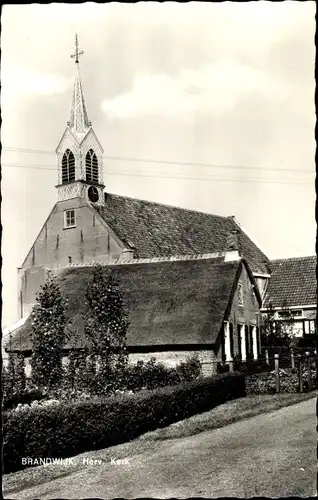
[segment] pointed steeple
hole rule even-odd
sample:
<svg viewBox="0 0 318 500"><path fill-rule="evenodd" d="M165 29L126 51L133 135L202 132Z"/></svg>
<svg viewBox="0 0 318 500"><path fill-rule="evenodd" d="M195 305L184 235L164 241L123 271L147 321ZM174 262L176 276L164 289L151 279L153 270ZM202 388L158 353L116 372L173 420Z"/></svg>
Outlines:
<svg viewBox="0 0 318 500"><path fill-rule="evenodd" d="M81 198L95 205L104 205L103 162L103 149L88 119L79 70L79 58L83 53L83 51L79 52L78 45L78 39L76 34L75 45L75 53L70 57L75 58L76 68L76 72L70 110L69 121L56 150L58 169L58 182L56 186L59 202L63 202L70 199Z"/></svg>
<svg viewBox="0 0 318 500"><path fill-rule="evenodd" d="M77 69L75 78L71 104L69 121L67 123L74 134L82 136L85 135L88 130L91 126L90 120L89 122L86 108L80 76L79 63L79 56L83 54L83 51L79 52L78 47L78 38L76 34L75 49L75 53L71 55L72 59L74 56Z"/></svg>

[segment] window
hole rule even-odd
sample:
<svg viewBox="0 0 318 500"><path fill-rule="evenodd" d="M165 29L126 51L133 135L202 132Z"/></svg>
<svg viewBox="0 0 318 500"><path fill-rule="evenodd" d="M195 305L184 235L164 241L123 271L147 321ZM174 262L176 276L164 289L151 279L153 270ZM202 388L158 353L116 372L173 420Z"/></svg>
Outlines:
<svg viewBox="0 0 318 500"><path fill-rule="evenodd" d="M243 285L244 284L240 283L238 285L238 305L242 307L244 303L243 300Z"/></svg>
<svg viewBox="0 0 318 500"><path fill-rule="evenodd" d="M64 228L69 228L74 227L76 226L75 211L76 210L66 210L64 213Z"/></svg>
<svg viewBox="0 0 318 500"><path fill-rule="evenodd" d="M75 181L75 158L73 152L68 149L67 149L64 154L62 160L62 184L63 184Z"/></svg>
<svg viewBox="0 0 318 500"><path fill-rule="evenodd" d="M288 310L283 310L278 312L278 319L295 318L301 318L303 315L303 311L301 310L292 310L286 309Z"/></svg>
<svg viewBox="0 0 318 500"><path fill-rule="evenodd" d="M304 334L315 334L316 330L316 321L314 320L305 320L304 323Z"/></svg>
<svg viewBox="0 0 318 500"><path fill-rule="evenodd" d="M99 179L98 170L98 161L96 155L92 149L91 149L87 152L85 160L86 172L86 181L92 183L98 183Z"/></svg>

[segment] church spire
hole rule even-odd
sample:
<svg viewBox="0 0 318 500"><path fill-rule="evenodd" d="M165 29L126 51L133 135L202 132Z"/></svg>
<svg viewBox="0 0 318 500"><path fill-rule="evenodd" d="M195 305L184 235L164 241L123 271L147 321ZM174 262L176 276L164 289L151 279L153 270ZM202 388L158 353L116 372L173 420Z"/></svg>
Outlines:
<svg viewBox="0 0 318 500"><path fill-rule="evenodd" d="M78 135L83 135L87 132L91 125L91 123L88 119L84 97L83 92L80 75L79 66L79 58L84 52L78 50L78 38L76 33L75 44L75 53L71 55L71 58L75 58L76 69L76 73L71 104L70 115L68 123L67 123L70 128L72 132Z"/></svg>
<svg viewBox="0 0 318 500"><path fill-rule="evenodd" d="M75 40L75 51L71 57L75 59L76 71L69 120L66 128L56 150L58 169L58 181L57 186L58 201L61 202L77 198L85 199L87 202L104 206L103 161L103 149L88 119L79 70L79 59L84 51L79 51L77 34Z"/></svg>

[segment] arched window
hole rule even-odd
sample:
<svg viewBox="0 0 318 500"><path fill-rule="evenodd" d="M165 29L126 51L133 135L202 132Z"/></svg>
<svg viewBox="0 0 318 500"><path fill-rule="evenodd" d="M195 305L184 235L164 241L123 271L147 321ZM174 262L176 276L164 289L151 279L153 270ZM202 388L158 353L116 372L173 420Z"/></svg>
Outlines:
<svg viewBox="0 0 318 500"><path fill-rule="evenodd" d="M86 171L86 181L89 182L94 183L98 183L99 179L98 172L98 162L97 157L93 150L91 149L87 152L85 161Z"/></svg>
<svg viewBox="0 0 318 500"><path fill-rule="evenodd" d="M62 160L62 184L63 184L75 181L75 158L73 152L68 149L67 149L64 154Z"/></svg>

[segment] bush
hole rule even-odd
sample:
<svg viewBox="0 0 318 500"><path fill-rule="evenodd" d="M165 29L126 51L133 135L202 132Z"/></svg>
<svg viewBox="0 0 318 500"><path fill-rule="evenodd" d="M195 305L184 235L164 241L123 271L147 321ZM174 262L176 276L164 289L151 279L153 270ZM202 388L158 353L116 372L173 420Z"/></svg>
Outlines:
<svg viewBox="0 0 318 500"><path fill-rule="evenodd" d="M276 386L275 375L274 371L269 373L261 373L246 376L246 390L247 394L272 394L276 393ZM299 381L298 374L291 371L291 369L280 369L280 392L287 393L292 393L299 392ZM303 391L308 391L308 373L304 368L303 373ZM315 387L316 381L316 373L312 372L313 389Z"/></svg>
<svg viewBox="0 0 318 500"><path fill-rule="evenodd" d="M238 359L234 359L234 370L244 374L254 374L258 373L267 372L271 370L271 369L266 363L266 361L261 359L257 360L250 360L248 359L244 362Z"/></svg>
<svg viewBox="0 0 318 500"><path fill-rule="evenodd" d="M48 397L41 391L37 389L26 389L26 391L9 394L3 393L3 410L9 410L15 407L20 404L31 404L31 402L37 400L37 401L42 400Z"/></svg>
<svg viewBox="0 0 318 500"><path fill-rule="evenodd" d="M312 349L317 348L317 338L316 334L308 334L303 337L301 337L299 338L297 347L300 348L307 348Z"/></svg>
<svg viewBox="0 0 318 500"><path fill-rule="evenodd" d="M138 361L136 365L128 365L125 370L124 377L124 389L136 391L143 389L154 389L171 385L176 385L183 382L189 382L198 378L201 374L201 365L198 359L193 357L181 363L175 367L166 367L161 363L157 363L155 358L151 358L148 362Z"/></svg>
<svg viewBox="0 0 318 500"><path fill-rule="evenodd" d="M86 451L100 449L129 441L146 432L208 410L228 400L246 395L244 377L239 374L234 373L197 380L187 384L181 384L149 391L141 391L137 394L111 396L103 400L61 403L50 407L39 405L20 411L13 410L5 412L3 428L4 442L3 452L4 472L8 473L27 467L22 464L21 457L42 458L69 457Z"/></svg>

